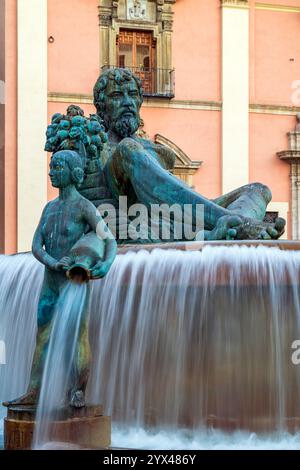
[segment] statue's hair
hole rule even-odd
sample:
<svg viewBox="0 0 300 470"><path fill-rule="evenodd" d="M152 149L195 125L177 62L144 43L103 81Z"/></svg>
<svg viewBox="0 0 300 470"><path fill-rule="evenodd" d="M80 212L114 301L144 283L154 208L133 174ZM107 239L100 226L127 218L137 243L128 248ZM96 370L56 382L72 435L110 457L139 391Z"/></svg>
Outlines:
<svg viewBox="0 0 300 470"><path fill-rule="evenodd" d="M75 186L78 187L81 185L84 179L84 165L83 161L81 157L77 152L70 150L64 150L56 152L52 155L51 159L55 158L56 157L63 157L69 168L72 174L72 176Z"/></svg>
<svg viewBox="0 0 300 470"><path fill-rule="evenodd" d="M142 82L137 76L133 74L131 70L124 68L108 68L103 71L99 77L94 87L94 104L101 119L105 120L105 92L110 80L114 81L119 85L126 82L130 82L132 79L136 82L139 93L140 100L142 105L143 99L143 95Z"/></svg>

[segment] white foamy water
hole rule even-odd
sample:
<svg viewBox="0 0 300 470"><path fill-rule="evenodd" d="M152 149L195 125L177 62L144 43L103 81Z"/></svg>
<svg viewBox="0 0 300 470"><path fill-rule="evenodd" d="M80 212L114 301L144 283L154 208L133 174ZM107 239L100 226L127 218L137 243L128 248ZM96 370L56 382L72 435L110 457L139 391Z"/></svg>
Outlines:
<svg viewBox="0 0 300 470"><path fill-rule="evenodd" d="M105 279L92 283L90 334L93 356L93 362L88 391L90 403L103 403L106 414L112 415L114 421L122 424L123 428L114 428L113 445L117 447L152 448L224 448L294 448L299 445L299 435L292 436L286 432L291 426L299 429L300 405L300 366L294 366L291 361L293 340L300 339L300 301L299 296L300 252L286 251L270 248L232 247L207 247L201 252L165 251L158 249L150 253L143 250L118 256L109 274ZM5 333L0 338L10 342L11 355L6 366L0 366L0 394L2 399L14 398L26 390L34 343L37 299L42 279L42 267L28 254L12 257L0 257L0 278L4 288L0 291L0 327L5 324ZM232 435L217 431L212 434L201 430L212 427L236 430ZM12 294L2 297L3 290Z"/></svg>
<svg viewBox="0 0 300 470"><path fill-rule="evenodd" d="M140 450L243 450L300 450L300 433L293 435L287 433L283 433L259 435L255 433L238 432L232 433L226 433L216 430L195 430L192 432L189 430L183 430L165 429L158 431L147 431L143 429L118 426L114 426L112 434L112 447Z"/></svg>
<svg viewBox="0 0 300 470"><path fill-rule="evenodd" d="M56 439L56 429L51 426L51 422L58 420L58 413L62 407L68 406L68 393L72 385L72 369L74 368L75 354L79 352L76 349L78 342L80 328L86 302L88 288L86 284L81 285L70 283L63 289L54 313L53 323L45 364L36 418L36 428L34 438L34 444L35 448L39 448L45 443Z"/></svg>

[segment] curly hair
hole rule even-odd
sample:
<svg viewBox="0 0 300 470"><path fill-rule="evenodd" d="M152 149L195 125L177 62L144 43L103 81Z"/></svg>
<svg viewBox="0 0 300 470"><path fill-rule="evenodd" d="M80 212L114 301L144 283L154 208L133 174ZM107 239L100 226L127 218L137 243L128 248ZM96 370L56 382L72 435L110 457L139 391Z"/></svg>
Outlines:
<svg viewBox="0 0 300 470"><path fill-rule="evenodd" d="M72 174L72 176L74 183L77 188L80 187L84 179L84 165L81 157L77 152L69 150L62 150L57 152L52 155L51 160L53 159L62 157L65 161L69 168Z"/></svg>
<svg viewBox="0 0 300 470"><path fill-rule="evenodd" d="M94 104L97 110L97 114L101 119L105 120L105 92L109 82L109 80L113 80L119 85L126 82L135 81L139 92L140 104L142 104L143 100L143 95L142 82L137 76L133 74L131 70L124 68L108 68L103 71L99 77L94 87Z"/></svg>

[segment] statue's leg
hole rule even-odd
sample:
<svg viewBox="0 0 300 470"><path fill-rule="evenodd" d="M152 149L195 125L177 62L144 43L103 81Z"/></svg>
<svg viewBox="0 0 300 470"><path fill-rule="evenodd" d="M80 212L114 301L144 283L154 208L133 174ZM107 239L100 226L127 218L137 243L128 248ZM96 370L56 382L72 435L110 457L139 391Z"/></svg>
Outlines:
<svg viewBox="0 0 300 470"><path fill-rule="evenodd" d="M170 173L161 167L157 160L149 151L146 151L142 145L132 139L124 139L118 146L109 163L110 177L113 191L117 195L127 195L128 189L128 185L131 184L139 202L146 205L153 204L166 204L170 205L177 204L182 205L191 205L202 204L204 207L204 221L205 227L209 230L215 226L217 220L223 216L232 214L226 209L204 197L194 191Z"/></svg>
<svg viewBox="0 0 300 470"><path fill-rule="evenodd" d="M152 154L144 149L143 145L132 139L124 139L119 145L109 161L109 170L112 189L116 196L121 195L126 195L131 184L138 201L146 205L166 203L170 206L174 204L195 206L203 204L204 210L204 235L202 231L199 238L203 237L208 240L231 239L244 239L277 238L283 233L285 223L284 219L279 219L277 224L266 224L262 222L266 207L270 199L270 192L266 186L259 184L248 185L214 201L210 201L194 191L174 176L162 168Z"/></svg>
<svg viewBox="0 0 300 470"><path fill-rule="evenodd" d="M91 353L89 339L89 332L88 328L89 322L89 302L90 290L88 285L88 290L81 321L78 342L75 354L75 361L72 373L72 380L73 384L70 393L70 405L77 408L85 407L85 392L89 376L91 360Z"/></svg>
<svg viewBox="0 0 300 470"><path fill-rule="evenodd" d="M268 187L260 183L251 183L243 186L225 195L213 200L213 202L239 215L253 218L262 221L264 218L267 206L273 197Z"/></svg>

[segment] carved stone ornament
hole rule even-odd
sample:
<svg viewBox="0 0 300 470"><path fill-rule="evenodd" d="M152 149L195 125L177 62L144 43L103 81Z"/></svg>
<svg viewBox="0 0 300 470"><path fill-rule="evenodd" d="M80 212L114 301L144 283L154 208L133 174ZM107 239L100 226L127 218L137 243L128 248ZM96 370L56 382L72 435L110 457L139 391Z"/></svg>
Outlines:
<svg viewBox="0 0 300 470"><path fill-rule="evenodd" d="M147 0L127 0L127 18L130 20L145 20L147 16Z"/></svg>

